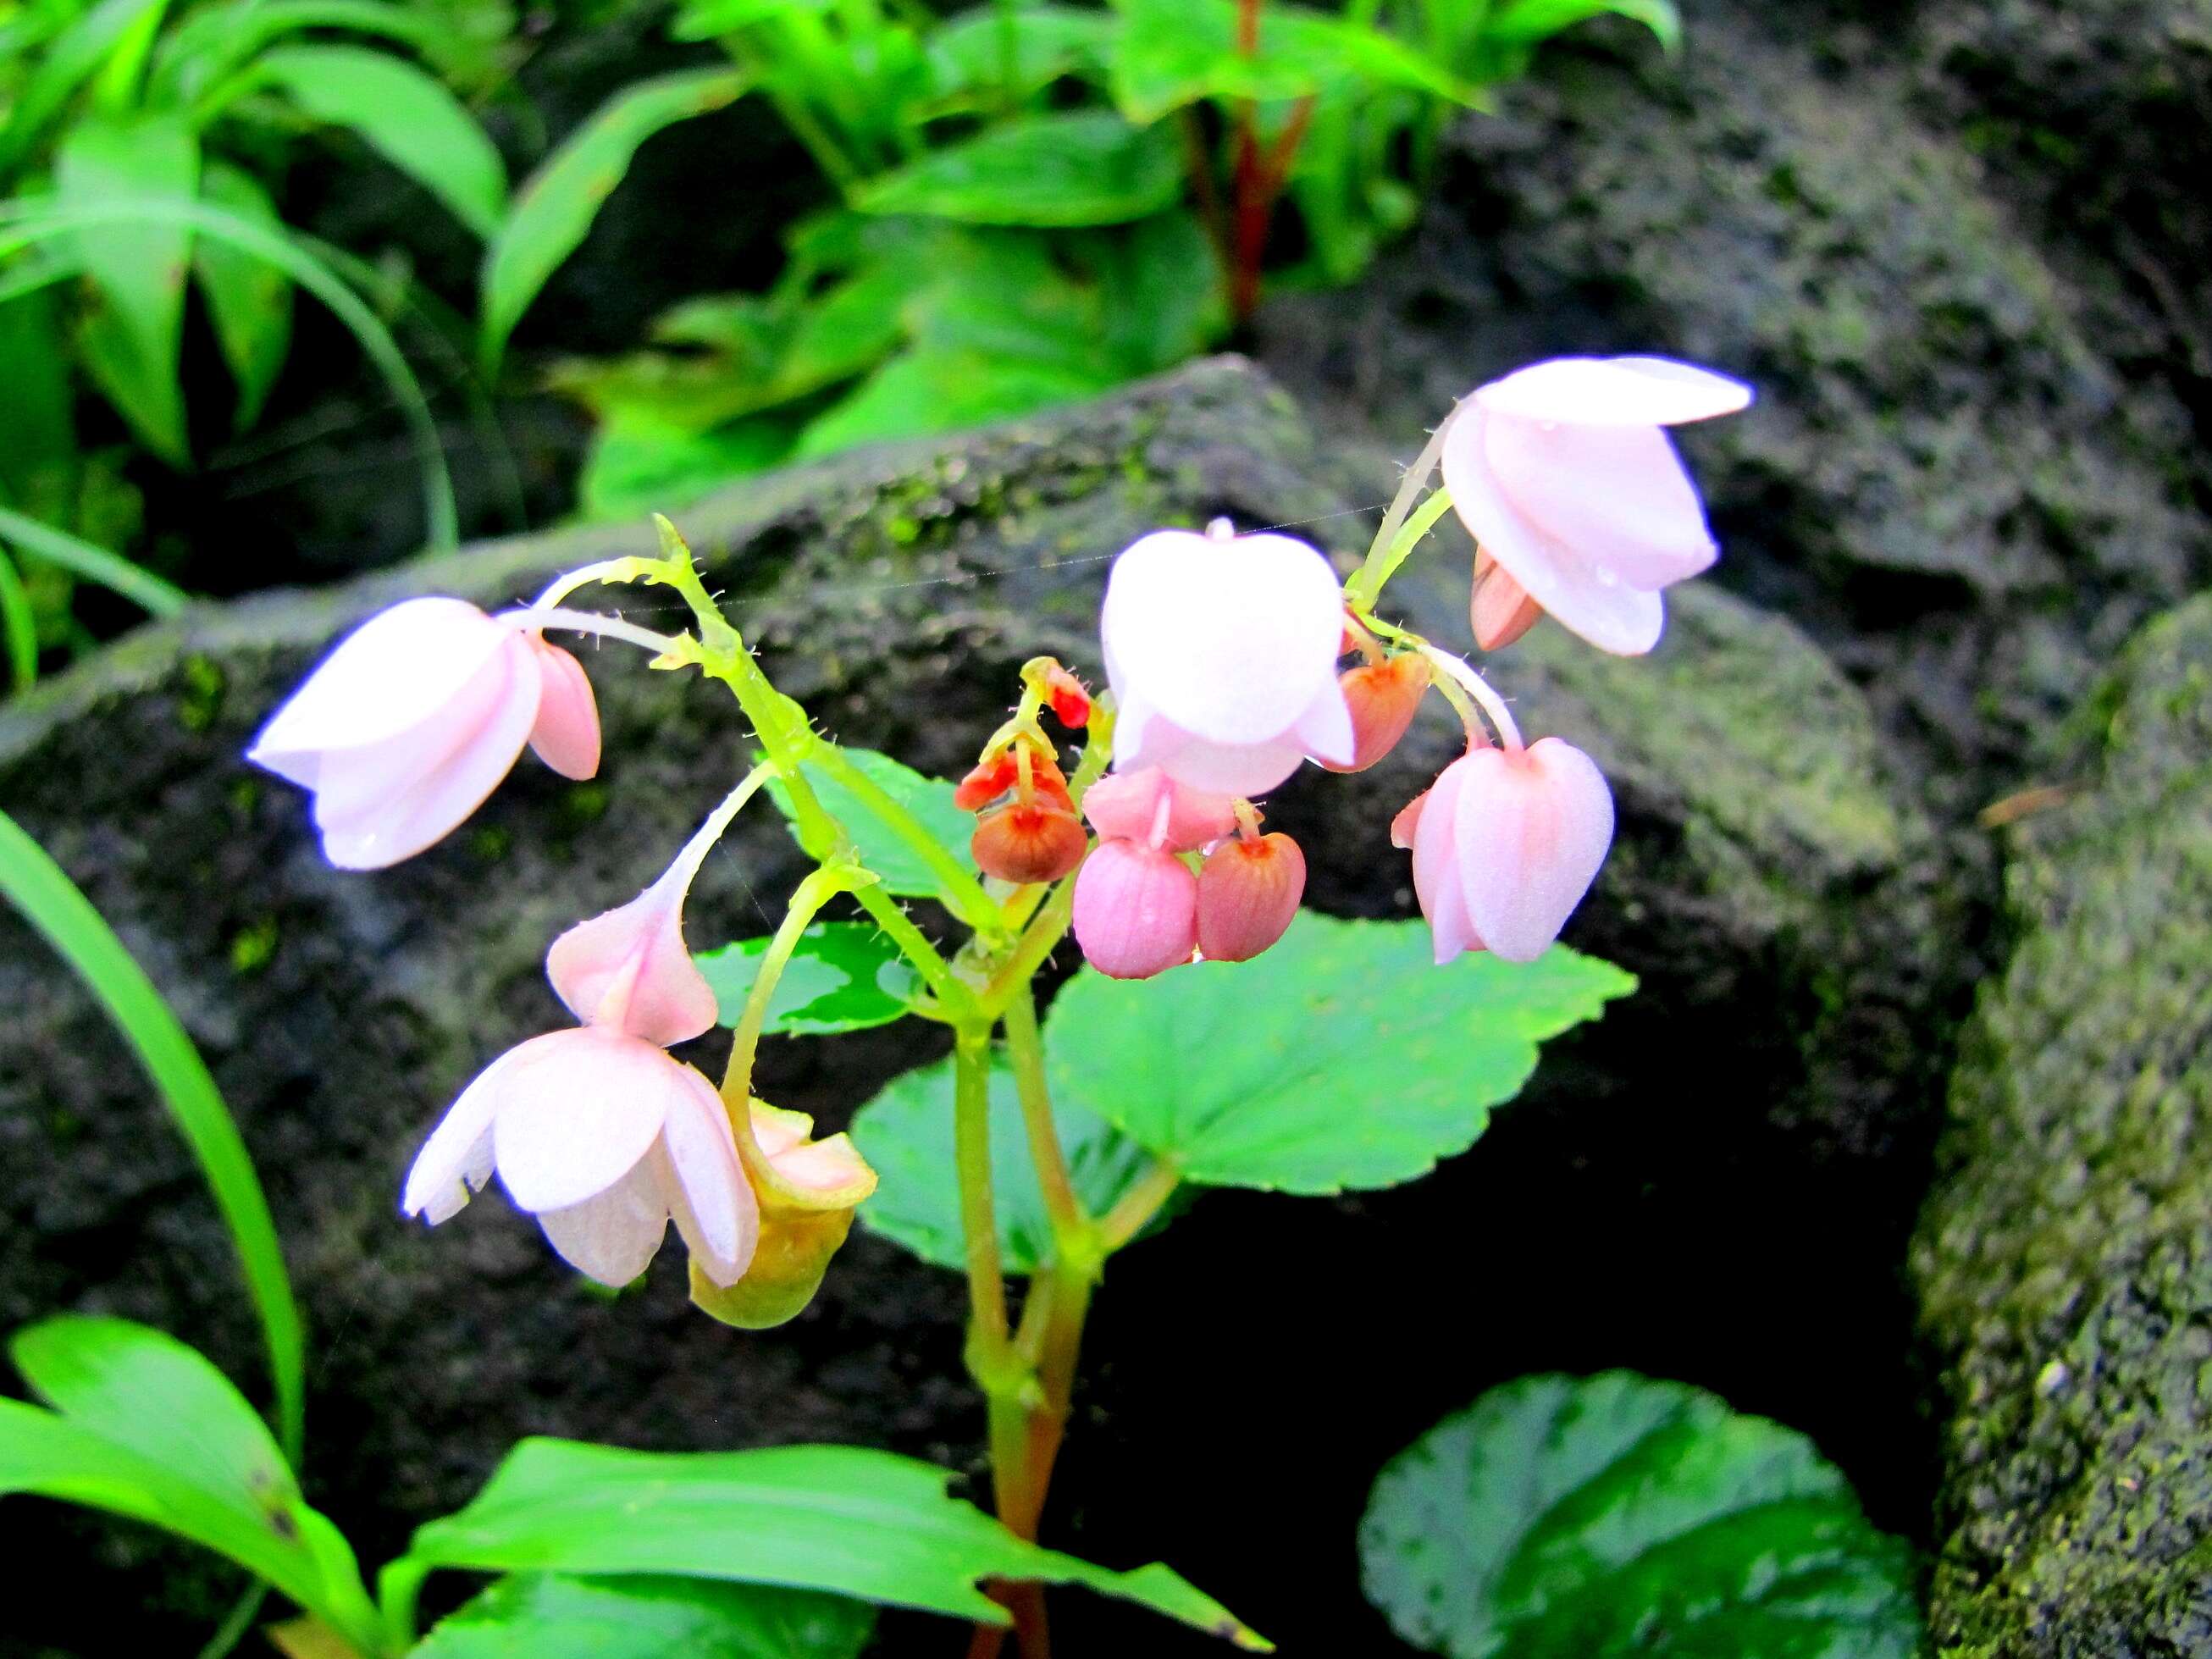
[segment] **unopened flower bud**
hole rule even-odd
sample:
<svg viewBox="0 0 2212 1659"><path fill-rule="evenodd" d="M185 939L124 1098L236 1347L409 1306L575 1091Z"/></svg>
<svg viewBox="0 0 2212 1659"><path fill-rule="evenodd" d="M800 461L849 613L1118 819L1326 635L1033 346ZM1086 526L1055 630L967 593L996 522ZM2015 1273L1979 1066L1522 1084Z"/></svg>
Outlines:
<svg viewBox="0 0 2212 1659"><path fill-rule="evenodd" d="M980 761L955 788L954 805L962 811L980 811L1010 793L1024 800L1037 800L1073 811L1066 776L1054 758L1031 744L1018 740ZM1024 788L1022 760L1027 755L1027 785Z"/></svg>
<svg viewBox="0 0 2212 1659"><path fill-rule="evenodd" d="M1086 793L1083 810L1103 839L1127 839L1171 852L1196 851L1236 831L1236 798L1191 789L1171 780L1158 768L1146 768L1100 778Z"/></svg>
<svg viewBox="0 0 2212 1659"><path fill-rule="evenodd" d="M1511 644L1526 634L1543 615L1542 609L1504 567L1478 547L1470 605L1470 620L1476 644L1484 651L1498 650Z"/></svg>
<svg viewBox="0 0 2212 1659"><path fill-rule="evenodd" d="M1018 762L1012 750L1007 748L979 762L955 787L954 805L962 811L976 811L1013 788L1018 776Z"/></svg>
<svg viewBox="0 0 2212 1659"><path fill-rule="evenodd" d="M1067 808L1038 800L1017 801L982 817L971 839L970 848L976 865L987 874L1020 884L1054 881L1073 871L1083 858L1089 837L1079 819Z"/></svg>
<svg viewBox="0 0 2212 1659"><path fill-rule="evenodd" d="M1046 697L1060 723L1072 730L1086 727L1091 709L1091 698L1088 690L1073 673L1055 663L1046 671L1043 687Z"/></svg>
<svg viewBox="0 0 2212 1659"><path fill-rule="evenodd" d="M1174 854L1127 840L1110 840L1101 844L1083 864L1073 893L1073 929L1090 963L1109 977L1145 979L1187 961L1197 944L1198 879Z"/></svg>
<svg viewBox="0 0 2212 1659"><path fill-rule="evenodd" d="M1329 770L1351 773L1365 770L1378 763L1398 744L1411 724L1431 680L1431 670L1425 657L1408 652L1380 663L1360 665L1345 672L1339 678L1352 714L1354 736L1354 757L1350 766L1327 765Z"/></svg>
<svg viewBox="0 0 2212 1659"><path fill-rule="evenodd" d="M1250 838L1237 837L1224 842L1207 857L1199 877L1197 918L1198 943L1201 956L1209 961L1246 961L1269 948L1283 936L1297 913L1306 878L1306 862L1300 848L1290 836L1279 832Z"/></svg>

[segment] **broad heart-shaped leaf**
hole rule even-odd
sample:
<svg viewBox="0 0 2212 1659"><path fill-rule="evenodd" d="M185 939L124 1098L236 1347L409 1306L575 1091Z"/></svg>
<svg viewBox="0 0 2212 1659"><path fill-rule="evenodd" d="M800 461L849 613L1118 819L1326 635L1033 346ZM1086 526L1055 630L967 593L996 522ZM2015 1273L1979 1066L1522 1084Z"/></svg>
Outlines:
<svg viewBox="0 0 2212 1659"><path fill-rule="evenodd" d="M414 1659L855 1659L872 1631L875 1611L865 1603L823 1594L708 1580L653 1577L582 1577L531 1573L502 1579L444 1620L411 1652Z"/></svg>
<svg viewBox="0 0 2212 1659"><path fill-rule="evenodd" d="M854 204L872 214L924 216L975 224L1062 228L1121 223L1146 217L1171 206L1182 196L1183 158L1175 135L1165 128L1135 128L1110 111L1075 111L1025 117L992 126L975 137L930 153L861 188Z"/></svg>
<svg viewBox="0 0 2212 1659"><path fill-rule="evenodd" d="M283 91L311 119L350 129L374 149L431 192L477 235L489 239L499 229L507 204L507 176L499 153L472 115L437 80L390 52L359 46L314 45L282 47L265 52L255 62L254 73Z"/></svg>
<svg viewBox="0 0 2212 1659"><path fill-rule="evenodd" d="M613 97L565 141L520 187L507 216L488 249L483 275L482 352L487 365L495 365L515 325L551 275L584 239L600 207L624 175L636 150L645 141L670 125L723 107L743 95L751 83L744 75L723 68L676 72L635 82Z"/></svg>
<svg viewBox="0 0 2212 1659"><path fill-rule="evenodd" d="M264 1426L222 1375L198 1352L157 1331L118 1320L63 1316L21 1332L12 1346L20 1370L55 1410L0 1399L0 1493L27 1493L70 1501L155 1525L217 1552L260 1577L368 1652L379 1650L380 1626L347 1542L327 1519L305 1504Z"/></svg>
<svg viewBox="0 0 2212 1659"><path fill-rule="evenodd" d="M1164 1565L1116 1572L1023 1541L973 1505L949 1496L945 1470L890 1453L848 1446L790 1446L737 1452L651 1453L546 1438L520 1442L467 1507L418 1529L408 1555L386 1570L386 1597L410 1606L422 1577L438 1567L599 1574L669 1574L816 1589L1000 1625L1008 1615L976 1587L985 1577L1075 1583L1144 1606L1258 1651L1270 1645Z"/></svg>
<svg viewBox="0 0 2212 1659"><path fill-rule="evenodd" d="M805 929L770 1000L764 1034L823 1036L862 1030L891 1023L910 1012L919 980L889 938L871 921L817 921ZM715 994L722 1024L735 1026L771 939L761 936L698 954L694 959Z"/></svg>
<svg viewBox="0 0 2212 1659"><path fill-rule="evenodd" d="M1152 981L1115 981L1085 968L1058 995L1047 1022L1047 1058L1057 1102L1097 1113L1196 1182L1322 1194L1408 1182L1472 1145L1486 1127L1490 1108L1514 1097L1535 1067L1539 1042L1599 1014L1604 1003L1634 988L1632 975L1559 945L1532 963L1512 965L1484 953L1437 968L1424 924L1334 919L1304 911L1279 944L1247 963L1200 963Z"/></svg>
<svg viewBox="0 0 2212 1659"><path fill-rule="evenodd" d="M860 1208L860 1218L870 1230L887 1236L927 1261L958 1272L965 1265L953 1144L953 1063L949 1058L896 1078L855 1115L851 1132L855 1143L881 1178L878 1190ZM1008 1273L1029 1274L1053 1257L1050 1230L1011 1074L995 1054L988 1084L994 1201L1002 1264ZM1152 1162L1143 1150L1091 1111L1057 1102L1054 1114L1062 1149L1078 1194L1091 1215L1104 1214Z"/></svg>
<svg viewBox="0 0 2212 1659"><path fill-rule="evenodd" d="M881 879L884 891L905 896L937 896L940 884L927 862L851 789L820 767L802 763L805 774L824 809L846 827L866 867ZM928 777L878 751L846 748L842 753L869 780L912 814L951 856L965 865L975 819L953 805L954 785ZM773 799L792 822L793 833L809 855L825 860L835 849L829 844L817 844L799 830L787 784L779 777L768 786Z"/></svg>
<svg viewBox="0 0 2212 1659"><path fill-rule="evenodd" d="M1385 1467L1376 1486L1359 1537L1366 1594L1411 1645L1452 1659L1627 1659L1655 1652L1744 1659L1913 1659L1922 1639L1906 1547L1871 1527L1846 1481L1802 1436L1683 1384L1613 1371L1585 1379L1539 1375L1501 1386L1439 1425Z"/></svg>

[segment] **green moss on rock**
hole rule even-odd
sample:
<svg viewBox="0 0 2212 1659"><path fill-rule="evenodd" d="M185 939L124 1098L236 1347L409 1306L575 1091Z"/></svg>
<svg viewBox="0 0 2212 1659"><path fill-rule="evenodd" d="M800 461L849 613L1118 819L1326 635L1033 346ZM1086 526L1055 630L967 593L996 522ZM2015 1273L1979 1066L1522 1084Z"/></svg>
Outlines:
<svg viewBox="0 0 2212 1659"><path fill-rule="evenodd" d="M2006 893L2019 943L2002 978L1988 987L1966 1036L1952 1089L1947 1176L1929 1205L1913 1261L1924 1317L1954 1413L1947 1437L1933 1624L1946 1659L2148 1659L2212 1651L2212 1170L2205 1135L2212 1121L2212 595L2157 621L2132 645L2111 685L2087 703L2051 774L2074 786L2069 804L2026 820L2016 832Z"/></svg>

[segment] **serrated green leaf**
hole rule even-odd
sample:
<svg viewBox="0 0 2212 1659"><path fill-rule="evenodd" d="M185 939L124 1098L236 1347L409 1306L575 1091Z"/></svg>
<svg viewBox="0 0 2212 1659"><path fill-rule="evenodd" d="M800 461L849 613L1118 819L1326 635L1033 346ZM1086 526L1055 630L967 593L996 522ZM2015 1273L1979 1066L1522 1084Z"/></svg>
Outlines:
<svg viewBox="0 0 2212 1659"><path fill-rule="evenodd" d="M1176 204L1182 191L1183 154L1174 135L1164 129L1138 129L1109 111L1077 111L1020 118L992 126L972 138L935 150L862 186L854 205L874 215L915 215L982 225L1062 228L1121 223L1148 216Z"/></svg>
<svg viewBox="0 0 2212 1659"><path fill-rule="evenodd" d="M255 63L255 74L281 90L313 120L346 128L430 192L471 230L488 240L498 231L507 208L507 179L499 154L476 120L447 88L417 67L388 52L356 45L289 46L265 52Z"/></svg>
<svg viewBox="0 0 2212 1659"><path fill-rule="evenodd" d="M874 1609L848 1598L770 1587L662 1577L582 1577L531 1573L501 1580L443 1620L411 1652L412 1659L855 1659L873 1628Z"/></svg>
<svg viewBox="0 0 2212 1659"><path fill-rule="evenodd" d="M866 867L879 878L885 891L903 896L938 896L940 886L927 862L841 781L817 766L806 765L805 774L824 809L847 828ZM927 777L880 752L847 748L842 750L847 759L919 821L954 859L965 863L975 819L953 804L953 784ZM836 851L834 845L812 840L798 830L787 785L779 777L769 783L769 794L788 819L805 851L820 861Z"/></svg>
<svg viewBox="0 0 2212 1659"><path fill-rule="evenodd" d="M85 363L106 397L154 451L174 466L191 461L179 363L185 289L192 238L185 226L150 218L76 232L70 240L101 300L100 309L87 321L82 337ZM57 151L56 197L65 208L110 208L143 199L196 200L200 159L198 140L184 120L159 116L127 122L86 119L70 128Z"/></svg>
<svg viewBox="0 0 2212 1659"><path fill-rule="evenodd" d="M734 70L714 69L678 72L635 82L616 95L557 148L518 190L511 210L488 247L483 280L482 352L488 364L496 364L516 324L552 274L584 240L602 204L624 176L639 146L669 125L722 108L745 94L750 78Z"/></svg>
<svg viewBox="0 0 2212 1659"><path fill-rule="evenodd" d="M234 246L204 237L193 247L194 271L219 348L239 388L234 426L242 431L258 419L287 356L291 337L294 288L282 270ZM280 235L285 230L272 199L253 176L222 162L210 162L201 182L203 199Z"/></svg>
<svg viewBox="0 0 2212 1659"><path fill-rule="evenodd" d="M20 1332L12 1346L18 1366L55 1410L0 1399L0 1493L26 1493L73 1502L156 1525L222 1554L264 1579L370 1652L380 1629L349 1546L327 1519L305 1504L277 1449L252 1409L203 1356L164 1334L121 1320L62 1316Z"/></svg>
<svg viewBox="0 0 2212 1659"><path fill-rule="evenodd" d="M881 1178L878 1189L860 1210L861 1223L934 1265L958 1272L964 1264L957 1177L953 1151L953 1065L950 1058L896 1078L855 1115L851 1132L855 1143ZM1002 1263L1008 1273L1027 1274L1052 1260L1052 1237L1011 1074L995 1056L988 1083L994 1202ZM1083 1108L1060 1101L1054 1110L1061 1145L1078 1195L1093 1216L1108 1212L1151 1166L1151 1157L1105 1121Z"/></svg>
<svg viewBox="0 0 2212 1659"><path fill-rule="evenodd" d="M1533 963L1511 964L1484 953L1438 968L1423 923L1339 920L1303 912L1278 945L1247 963L1201 963L1153 981L1115 981L1085 968L1058 994L1046 1024L1048 1061L1056 1101L1096 1112L1196 1182L1323 1194L1409 1182L1472 1145L1486 1126L1490 1109L1516 1095L1536 1066L1539 1042L1599 1014L1605 1002L1634 988L1632 975L1559 945Z"/></svg>
<svg viewBox="0 0 2212 1659"><path fill-rule="evenodd" d="M895 945L872 921L817 921L805 929L771 998L764 1034L823 1036L868 1029L891 1023L910 1013L920 982ZM723 1024L737 1024L770 939L762 936L697 954L694 959L716 995Z"/></svg>
<svg viewBox="0 0 2212 1659"><path fill-rule="evenodd" d="M1632 1659L1661 1651L1751 1659L1914 1659L1922 1638L1906 1547L1871 1527L1846 1482L1803 1436L1685 1385L1615 1371L1584 1379L1542 1375L1505 1384L1443 1423L1386 1467L1375 1486L1359 1538L1366 1593L1408 1644L1453 1659Z"/></svg>
<svg viewBox="0 0 2212 1659"><path fill-rule="evenodd" d="M988 1578L1074 1583L1135 1602L1258 1651L1269 1644L1164 1565L1117 1573L1023 1540L971 1504L947 1495L947 1471L893 1454L856 1447L791 1446L734 1452L657 1454L535 1437L518 1444L466 1508L417 1530L408 1555L386 1571L386 1595L410 1603L422 1576L437 1568L606 1574L670 1574L822 1590L995 1625L1009 1622L1005 1609L978 1586Z"/></svg>

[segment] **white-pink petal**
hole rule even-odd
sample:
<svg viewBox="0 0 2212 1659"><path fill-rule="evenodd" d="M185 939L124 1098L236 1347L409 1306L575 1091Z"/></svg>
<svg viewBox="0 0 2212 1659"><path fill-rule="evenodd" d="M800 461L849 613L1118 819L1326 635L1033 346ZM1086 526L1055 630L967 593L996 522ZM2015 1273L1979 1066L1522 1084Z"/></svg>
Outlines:
<svg viewBox="0 0 2212 1659"><path fill-rule="evenodd" d="M1694 576L1711 566L1718 555L1696 490L1669 439L1661 428L1549 426L1516 418L1489 418L1485 424L1486 453L1491 473L1504 495L1529 522L1541 528L1602 580L1608 574L1631 587L1652 590Z"/></svg>
<svg viewBox="0 0 2212 1659"><path fill-rule="evenodd" d="M505 1097L501 1078L519 1048L499 1056L465 1087L440 1121L417 1155L403 1186L402 1213L424 1216L434 1226L456 1213L490 1176L492 1124Z"/></svg>
<svg viewBox="0 0 2212 1659"><path fill-rule="evenodd" d="M1614 826L1613 799L1601 773L1588 755L1556 738L1547 738L1517 754L1493 749L1480 750L1458 764L1468 769L1453 809L1453 836L1469 920L1492 951L1509 961L1532 961L1549 946L1591 885L1609 849Z"/></svg>
<svg viewBox="0 0 2212 1659"><path fill-rule="evenodd" d="M580 662L568 651L533 637L530 641L532 656L540 675L542 690L538 715L529 738L531 747L545 764L561 775L580 781L596 775L601 756L601 731L593 690Z"/></svg>
<svg viewBox="0 0 2212 1659"><path fill-rule="evenodd" d="M539 1212L536 1218L556 1251L574 1267L603 1285L619 1289L635 1280L650 1263L664 1240L670 1217L658 1155L643 1158L611 1187L575 1206Z"/></svg>
<svg viewBox="0 0 2212 1659"><path fill-rule="evenodd" d="M1218 538L1185 531L1161 531L1142 538L1118 556L1110 574L1100 625L1118 704L1126 708L1132 693L1182 730L1212 744L1237 746L1279 738L1295 724L1334 673L1343 621L1341 584L1322 553L1304 542L1276 534Z"/></svg>
<svg viewBox="0 0 2212 1659"><path fill-rule="evenodd" d="M689 1039L711 1028L719 1015L716 998L687 948L683 932L683 909L690 887L727 817L719 809L659 878L629 902L573 926L556 939L547 956L547 972L556 994L579 1020L619 1030L663 1047Z"/></svg>
<svg viewBox="0 0 2212 1659"><path fill-rule="evenodd" d="M1340 678L1333 672L1293 725L1290 734L1308 757L1335 766L1349 766L1356 757L1357 742L1352 712Z"/></svg>
<svg viewBox="0 0 2212 1659"><path fill-rule="evenodd" d="M1469 756L1446 768L1429 790L1401 812L1393 827L1395 836L1408 813L1414 820L1405 827L1413 852L1413 873L1418 902L1431 928L1435 962L1441 966L1466 951L1485 949L1485 943L1469 915L1452 823L1469 772Z"/></svg>
<svg viewBox="0 0 2212 1659"><path fill-rule="evenodd" d="M1491 465L1486 447L1490 417L1480 408L1465 410L1447 435L1440 465L1454 508L1482 548L1554 619L1599 647L1619 655L1643 654L1656 644L1663 625L1664 604L1657 592L1632 586L1616 573L1601 572L1580 556L1577 550L1527 516L1506 492Z"/></svg>
<svg viewBox="0 0 2212 1659"><path fill-rule="evenodd" d="M684 1066L685 1086L680 1097L671 1101L664 1127L662 1150L656 1155L667 1171L667 1205L694 1259L714 1282L725 1286L736 1283L750 1267L758 1240L760 1222L757 1200L743 1171L727 1113L714 1087L695 1069Z"/></svg>
<svg viewBox="0 0 2212 1659"><path fill-rule="evenodd" d="M1543 422L1589 426L1656 426L1688 422L1738 412L1753 402L1753 389L1740 381L1692 364L1656 356L1563 357L1530 365L1476 389L1474 399L1485 412Z"/></svg>
<svg viewBox="0 0 2212 1659"><path fill-rule="evenodd" d="M1176 782L1156 766L1109 774L1091 785L1084 796L1083 811L1103 840L1125 839L1174 851L1197 850L1236 831L1235 797L1195 790Z"/></svg>
<svg viewBox="0 0 2212 1659"><path fill-rule="evenodd" d="M518 1207L534 1212L571 1207L605 1190L630 1170L659 1138L669 1111L687 1090L686 1068L653 1043L610 1029L588 1026L534 1038L514 1050L500 1076L502 1098L493 1126L498 1176Z"/></svg>

